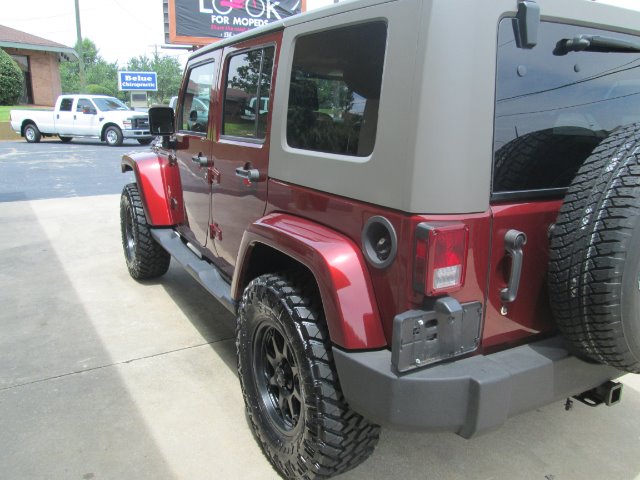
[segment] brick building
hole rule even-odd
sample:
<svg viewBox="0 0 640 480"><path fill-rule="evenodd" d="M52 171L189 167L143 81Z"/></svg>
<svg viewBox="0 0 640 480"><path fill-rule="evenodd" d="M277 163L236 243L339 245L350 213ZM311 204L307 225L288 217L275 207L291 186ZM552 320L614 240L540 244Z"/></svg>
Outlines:
<svg viewBox="0 0 640 480"><path fill-rule="evenodd" d="M77 60L78 56L75 50L64 45L30 34L4 26L0 25L0 47L10 55L19 65L25 75L25 91L20 101L23 104L29 104L53 106L58 95L62 94L59 67L59 62Z"/></svg>

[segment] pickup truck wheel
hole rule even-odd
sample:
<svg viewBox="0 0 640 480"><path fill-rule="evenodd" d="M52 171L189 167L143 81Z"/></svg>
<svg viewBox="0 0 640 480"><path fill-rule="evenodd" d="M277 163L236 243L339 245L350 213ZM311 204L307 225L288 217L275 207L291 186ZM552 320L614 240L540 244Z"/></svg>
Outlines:
<svg viewBox="0 0 640 480"><path fill-rule="evenodd" d="M332 358L331 345L319 300L311 292L315 291L305 279L281 275L269 274L258 277L248 285L241 300L236 331L236 341L239 376L248 416L254 432L267 458L285 478L296 479L326 478L346 471L360 464L373 452L379 436L379 428L350 409L343 397Z"/></svg>
<svg viewBox="0 0 640 480"><path fill-rule="evenodd" d="M24 129L24 137L28 143L36 143L40 142L41 138L41 134L39 130L35 124L27 124Z"/></svg>
<svg viewBox="0 0 640 480"><path fill-rule="evenodd" d="M628 372L640 373L640 123L616 129L596 149L580 169L568 191L552 232L549 272L549 289L552 308L559 327L571 343L577 353L597 362L607 364Z"/></svg>
<svg viewBox="0 0 640 480"><path fill-rule="evenodd" d="M71 142L71 141L73 137L63 136L59 136L60 141L63 143L67 143Z"/></svg>
<svg viewBox="0 0 640 480"><path fill-rule="evenodd" d="M146 218L137 185L133 183L125 186L121 195L120 210L121 232L126 263L130 274L133 278L138 280L154 278L161 276L168 270L171 257L152 237Z"/></svg>
<svg viewBox="0 0 640 480"><path fill-rule="evenodd" d="M141 145L150 145L153 140L153 138L149 139L137 139L138 143Z"/></svg>
<svg viewBox="0 0 640 480"><path fill-rule="evenodd" d="M123 136L122 132L119 127L113 126L109 126L105 131L104 137L107 145L112 146L118 146L122 145L123 141Z"/></svg>

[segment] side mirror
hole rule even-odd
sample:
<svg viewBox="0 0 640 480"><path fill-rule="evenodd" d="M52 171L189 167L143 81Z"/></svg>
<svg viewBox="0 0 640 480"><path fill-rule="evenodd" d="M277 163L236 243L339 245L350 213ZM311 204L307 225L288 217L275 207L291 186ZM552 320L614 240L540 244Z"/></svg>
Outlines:
<svg viewBox="0 0 640 480"><path fill-rule="evenodd" d="M148 111L150 132L154 135L167 136L173 135L175 132L175 122L174 111L171 107L163 106L151 106Z"/></svg>
<svg viewBox="0 0 640 480"><path fill-rule="evenodd" d="M175 111L170 107L157 105L149 108L148 113L150 133L157 136L162 136L162 147L166 149L176 149L178 146L175 140L171 140L169 137L175 133Z"/></svg>

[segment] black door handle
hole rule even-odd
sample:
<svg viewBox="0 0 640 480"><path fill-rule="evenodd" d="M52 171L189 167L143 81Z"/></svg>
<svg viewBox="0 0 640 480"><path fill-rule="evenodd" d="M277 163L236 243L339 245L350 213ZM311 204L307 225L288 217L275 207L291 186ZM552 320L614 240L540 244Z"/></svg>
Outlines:
<svg viewBox="0 0 640 480"><path fill-rule="evenodd" d="M510 276L507 287L500 291L501 300L505 303L513 302L517 296L522 269L523 259L523 252L522 247L527 243L527 238L525 233L513 229L506 232L504 239L505 245L505 250L511 258L511 267Z"/></svg>

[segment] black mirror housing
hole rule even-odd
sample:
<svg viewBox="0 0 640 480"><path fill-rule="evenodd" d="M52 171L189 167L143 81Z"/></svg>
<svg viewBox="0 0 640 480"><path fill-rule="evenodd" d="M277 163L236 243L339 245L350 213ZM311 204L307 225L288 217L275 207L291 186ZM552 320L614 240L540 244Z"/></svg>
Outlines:
<svg viewBox="0 0 640 480"><path fill-rule="evenodd" d="M154 135L167 136L175 134L175 112L171 107L163 106L153 106L148 109L150 133Z"/></svg>

